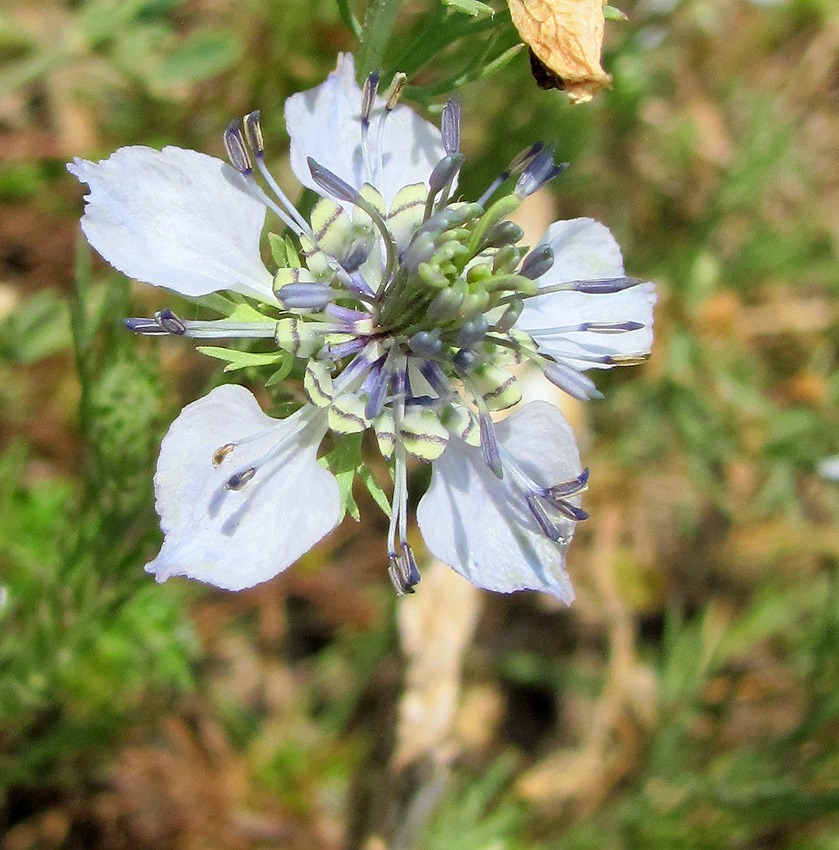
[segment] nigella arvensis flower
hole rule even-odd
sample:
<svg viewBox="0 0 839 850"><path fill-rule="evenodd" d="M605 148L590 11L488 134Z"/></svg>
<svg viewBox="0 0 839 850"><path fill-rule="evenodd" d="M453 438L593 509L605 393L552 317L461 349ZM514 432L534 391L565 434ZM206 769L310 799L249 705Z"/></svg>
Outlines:
<svg viewBox="0 0 839 850"><path fill-rule="evenodd" d="M453 101L443 111L442 134L398 101L400 78L381 99L374 74L360 90L355 81L352 57L345 56L324 84L285 103L293 170L303 184L322 195L307 222L294 207L266 168L258 112L230 125L224 136L231 166L204 154L173 148L124 147L99 164L77 160L68 169L90 187L82 228L91 244L115 267L131 277L194 297L217 293L207 302L225 315L220 320L185 320L166 309L150 319L129 319L127 327L139 333L273 340L281 373L297 358L305 361L304 388L308 401L284 421L267 417L247 389L224 384L184 409L163 440L155 481L156 503L165 537L160 553L146 568L160 579L182 574L232 590L253 586L285 569L338 524L346 508L348 487L317 456L328 430L339 443L371 427L394 472L388 543L391 577L399 593L409 592L420 578L407 534L407 456L433 463L431 484L417 508L418 523L428 550L478 586L504 592L528 588L546 591L568 602L573 596L563 560L576 523L586 517L578 498L587 483L571 428L553 405L535 401L497 423L491 413L518 404L521 394L511 367L526 359L538 365L550 381L580 400L599 395L585 370L635 362L649 354L652 338L653 285L625 277L619 248L606 227L588 219L556 222L529 253L518 244L523 232L508 218L526 197L561 172L548 148L538 144L521 153L475 203L462 201L455 190L461 165L459 108ZM277 272L266 270L259 247L266 209L277 215L289 235L270 238Z"/></svg>

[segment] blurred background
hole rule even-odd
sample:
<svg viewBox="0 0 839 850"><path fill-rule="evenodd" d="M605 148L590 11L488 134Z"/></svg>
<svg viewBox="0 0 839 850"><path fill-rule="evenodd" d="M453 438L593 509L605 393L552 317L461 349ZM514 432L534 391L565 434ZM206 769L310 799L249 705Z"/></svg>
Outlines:
<svg viewBox="0 0 839 850"><path fill-rule="evenodd" d="M281 105L289 94L321 83L341 51L358 49L351 18L364 4L309 0L6 0L0 20L0 850L325 848L331 850L593 850L715 848L833 850L839 846L839 484L818 477L819 460L839 452L839 160L839 8L834 0L624 0L628 22L608 22L603 63L615 84L589 104L570 107L562 94L537 89L502 3L495 18L475 18L435 0L405 2L380 60L385 71L409 70L411 105L438 112L455 80L463 107L464 195L474 198L517 151L538 138L553 142L572 168L540 194L534 218L592 216L610 226L624 250L627 272L658 283L655 348L645 366L596 375L606 399L568 408L592 482L567 564L579 597L568 610L545 596L480 594L440 565L427 565L417 595L397 601L386 575L385 520L366 493L357 493L361 511L287 573L255 590L232 595L177 579L159 587L141 570L162 540L153 508L152 477L160 438L181 407L222 380L219 367L182 340L132 338L120 319L175 305L169 293L125 281L80 241L82 189L63 167L74 156L101 159L120 146L176 144L223 156L221 132L232 117L260 107L271 168L293 194ZM252 370L239 378L259 389L266 376ZM429 476L417 467L411 485L420 494Z"/></svg>

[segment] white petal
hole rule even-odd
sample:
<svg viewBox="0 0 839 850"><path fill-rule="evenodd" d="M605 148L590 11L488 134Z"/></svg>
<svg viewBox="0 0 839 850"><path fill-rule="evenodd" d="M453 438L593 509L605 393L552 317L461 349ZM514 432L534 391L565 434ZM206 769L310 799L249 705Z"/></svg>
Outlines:
<svg viewBox="0 0 839 850"><path fill-rule="evenodd" d="M439 130L406 106L398 105L386 121L383 145L383 178L377 181L366 171L361 144L361 90L356 82L354 60L351 54L342 54L335 69L321 86L292 96L285 102L285 118L290 140L290 160L293 171L303 186L322 192L312 178L307 163L307 157L311 157L358 190L368 181L381 192L388 208L399 189L408 184L419 182L427 184L432 169L445 154ZM384 99L377 98L370 127L371 148L375 146Z"/></svg>
<svg viewBox="0 0 839 850"><path fill-rule="evenodd" d="M160 554L145 568L161 581L171 576L183 575L235 591L266 581L289 566L339 524L341 512L338 485L333 475L319 466L315 456L326 426L311 425L295 434L307 407L285 420L275 420L265 415L250 392L238 385L224 385L184 408L163 440L155 479L156 507L165 536ZM285 438L283 451L260 467L255 475L240 491L230 491L224 486L233 474L242 471ZM212 455L225 444L258 434L256 439L235 447L216 469Z"/></svg>
<svg viewBox="0 0 839 850"><path fill-rule="evenodd" d="M89 242L109 263L128 276L190 296L200 296L219 290L232 290L274 303L271 276L261 261L259 244L265 213L264 206L244 191L244 179L235 169L220 160L197 152L169 146L160 151L140 146L121 148L98 164L77 158L66 168L90 188L81 226Z"/></svg>
<svg viewBox="0 0 839 850"><path fill-rule="evenodd" d="M528 508L524 495L507 471L500 481L486 465L480 450L452 437L443 455L434 462L431 483L417 510L418 524L429 551L479 587L502 592L531 589L549 592L569 604L574 594L564 567L566 544L553 543L542 531ZM547 486L576 477L581 471L579 454L571 427L556 408L545 402L532 402L495 426L499 444L537 484ZM573 531L573 522L560 518L557 523L569 541Z"/></svg>
<svg viewBox="0 0 839 850"><path fill-rule="evenodd" d="M650 352L653 336L653 309L656 299L653 283L644 283L617 293L596 295L577 292L557 292L528 299L516 327L534 334L540 350L563 360L578 369L609 367L575 359L574 354L611 355L644 355ZM541 287L546 287L573 280L588 280L621 277L624 273L620 248L607 227L591 219L582 218L554 223L548 229L540 242L550 244L554 251L554 263L550 270L538 280ZM553 335L539 332L552 328L574 326L585 323L618 323L627 321L641 323L644 327L638 330L612 334L589 332L559 332Z"/></svg>

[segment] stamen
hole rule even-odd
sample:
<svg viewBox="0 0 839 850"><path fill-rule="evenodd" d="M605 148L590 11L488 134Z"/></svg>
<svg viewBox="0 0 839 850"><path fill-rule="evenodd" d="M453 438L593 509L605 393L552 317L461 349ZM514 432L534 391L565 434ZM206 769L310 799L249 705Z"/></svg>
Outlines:
<svg viewBox="0 0 839 850"><path fill-rule="evenodd" d="M356 353L362 350L366 344L364 338L355 338L344 342L335 344L329 343L323 349L324 355L333 360L339 360Z"/></svg>
<svg viewBox="0 0 839 850"><path fill-rule="evenodd" d="M560 499L580 493L587 487L590 475L590 468L585 468L577 477L568 481L561 482L549 488L549 493L552 498Z"/></svg>
<svg viewBox="0 0 839 850"><path fill-rule="evenodd" d="M328 304L324 312L345 324L355 324L364 321L370 320L372 317L370 313L355 310L335 304Z"/></svg>
<svg viewBox="0 0 839 850"><path fill-rule="evenodd" d="M255 110L244 116L244 130L246 139L251 149L256 157L261 157L264 153L264 145L260 122L260 110Z"/></svg>
<svg viewBox="0 0 839 850"><path fill-rule="evenodd" d="M536 520L544 534L555 543L565 542L566 539L559 529L548 515L536 496L531 494L526 497L527 504L533 516Z"/></svg>
<svg viewBox="0 0 839 850"><path fill-rule="evenodd" d="M568 168L570 164L566 162L556 165L553 159L553 151L550 147L535 155L523 171L516 184L515 194L518 198L523 199L532 194Z"/></svg>
<svg viewBox="0 0 839 850"><path fill-rule="evenodd" d="M374 70L366 79L362 90L361 121L362 153L368 178L372 183L374 176L374 172L370 154L369 137L370 118L378 88L380 73Z"/></svg>
<svg viewBox="0 0 839 850"><path fill-rule="evenodd" d="M276 330L277 321L255 322L232 322L224 320L182 320L173 314L171 310L166 309L155 314L154 318L130 318L123 320L127 329L143 335L182 335L192 338L220 339L225 338L272 338Z"/></svg>
<svg viewBox="0 0 839 850"><path fill-rule="evenodd" d="M599 392L592 380L578 371L563 363L545 360L539 364L546 378L556 386L578 400L585 401L598 398L603 398L603 394Z"/></svg>
<svg viewBox="0 0 839 850"><path fill-rule="evenodd" d="M386 96L385 108L379 120L377 131L376 150L376 185L382 185L384 142L384 134L385 124L390 114L396 106L407 81L407 75L403 72L397 72L393 77Z"/></svg>
<svg viewBox="0 0 839 850"><path fill-rule="evenodd" d="M508 179L512 176L520 173L544 147L544 142L539 142L535 143L522 151L513 158L505 171L504 171L494 180L477 201L484 208L487 202L499 187Z"/></svg>
<svg viewBox="0 0 839 850"><path fill-rule="evenodd" d="M391 349L384 363L375 376L369 391L369 396L365 408L365 417L369 420L373 420L381 413L390 384L394 361L398 346L394 345Z"/></svg>
<svg viewBox="0 0 839 850"><path fill-rule="evenodd" d="M530 331L531 335L544 336L581 332L588 332L602 334L615 334L636 331L646 327L643 323L631 321L623 322L587 322L576 325L558 326Z"/></svg>
<svg viewBox="0 0 839 850"><path fill-rule="evenodd" d="M552 247L547 244L542 244L533 249L525 258L519 271L520 275L531 280L536 280L549 270L554 265L554 253Z"/></svg>
<svg viewBox="0 0 839 850"><path fill-rule="evenodd" d="M259 171L276 195L285 211L282 215L278 211L278 207L272 203L271 207L289 228L299 236L301 232L311 237L311 230L309 226L283 191L268 169L264 162L264 144L260 121L260 110L254 110L244 117L245 136L255 158ZM264 203L267 196L254 181L251 186L251 191L258 190L257 194ZM288 215L295 221L294 226L288 223ZM258 192L262 192L263 197Z"/></svg>
<svg viewBox="0 0 839 850"><path fill-rule="evenodd" d="M397 248L393 237L379 211L357 191L343 180L308 156L307 162L313 178L317 184L327 192L337 198L353 204L361 208L370 217L382 236L386 250L386 262L382 277L382 284L379 288L380 295L389 281L396 267L397 261Z"/></svg>
<svg viewBox="0 0 839 850"><path fill-rule="evenodd" d="M435 360L425 360L420 366L420 372L432 388L438 395L443 400L447 399L456 394L449 379L440 365Z"/></svg>
<svg viewBox="0 0 839 850"><path fill-rule="evenodd" d="M454 97L448 100L443 109L441 119L441 131L444 148L447 154L460 153L460 134L461 112L460 104Z"/></svg>
<svg viewBox="0 0 839 850"><path fill-rule="evenodd" d="M252 466L240 472L235 474L229 478L225 485L228 490L235 491L240 491L254 476L256 472L256 468Z"/></svg>
<svg viewBox="0 0 839 850"><path fill-rule="evenodd" d="M238 119L234 119L228 126L224 132L223 139L226 151L229 159L233 167L243 175L246 176L252 174L252 167Z"/></svg>
<svg viewBox="0 0 839 850"><path fill-rule="evenodd" d="M482 453L485 461L492 471L499 479L503 479L503 469L493 422L485 406L479 403L479 407L485 407L479 413L480 438ZM476 397L476 404L480 397Z"/></svg>
<svg viewBox="0 0 839 850"><path fill-rule="evenodd" d="M558 499L553 503L559 512L568 518L576 522L584 521L589 518L589 514L579 507L575 506L563 499Z"/></svg>

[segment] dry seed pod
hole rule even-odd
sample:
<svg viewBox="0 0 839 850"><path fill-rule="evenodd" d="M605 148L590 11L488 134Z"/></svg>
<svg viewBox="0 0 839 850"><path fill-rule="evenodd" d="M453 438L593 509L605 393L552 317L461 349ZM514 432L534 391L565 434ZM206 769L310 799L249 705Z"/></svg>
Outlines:
<svg viewBox="0 0 839 850"><path fill-rule="evenodd" d="M600 61L604 30L604 0L507 0L513 22L530 51L532 73L540 87L564 89L571 101L576 103L589 101L602 89L610 85L611 77L601 68Z"/></svg>

